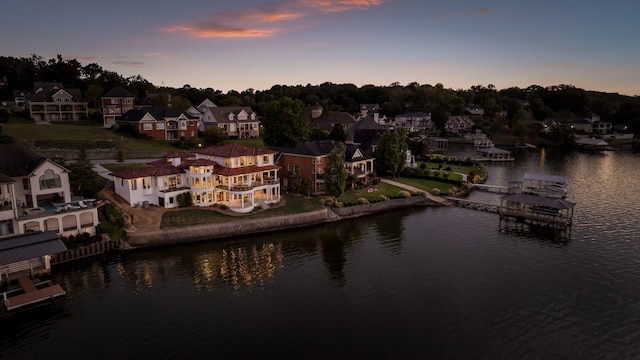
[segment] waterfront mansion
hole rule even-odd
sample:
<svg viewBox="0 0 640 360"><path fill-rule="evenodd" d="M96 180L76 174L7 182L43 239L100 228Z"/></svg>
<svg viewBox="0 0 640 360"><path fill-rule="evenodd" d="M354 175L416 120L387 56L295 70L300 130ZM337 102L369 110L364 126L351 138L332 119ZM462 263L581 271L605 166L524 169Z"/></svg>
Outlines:
<svg viewBox="0 0 640 360"><path fill-rule="evenodd" d="M67 169L53 161L36 154L19 144L0 144L0 238L8 236L40 231L53 231L62 236L75 236L85 233L95 236L98 220L97 208L95 199L83 199L72 196Z"/></svg>
<svg viewBox="0 0 640 360"><path fill-rule="evenodd" d="M279 168L275 163L275 151L265 149L248 147L240 144L229 144L222 146L215 146L196 150L192 152L176 152L165 154L162 159L150 163L148 167L140 168L124 168L112 172L115 192L129 203L133 207L143 207L154 205L166 208L179 207L178 198L181 194L190 193L193 206L204 207L214 205L223 205L236 212L245 213L252 211L255 207L280 202L280 184L278 172Z"/></svg>

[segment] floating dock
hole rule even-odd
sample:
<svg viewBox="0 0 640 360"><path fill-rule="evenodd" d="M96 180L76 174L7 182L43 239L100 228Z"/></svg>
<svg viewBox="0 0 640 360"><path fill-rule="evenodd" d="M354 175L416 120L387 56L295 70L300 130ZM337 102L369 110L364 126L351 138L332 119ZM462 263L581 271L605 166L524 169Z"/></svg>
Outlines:
<svg viewBox="0 0 640 360"><path fill-rule="evenodd" d="M52 300L59 297L66 295L66 291L59 285L49 285L39 288L33 283L29 276L23 276L18 279L18 281L23 292L19 295L9 296L7 292L3 293L3 300L4 306L7 311L10 311Z"/></svg>

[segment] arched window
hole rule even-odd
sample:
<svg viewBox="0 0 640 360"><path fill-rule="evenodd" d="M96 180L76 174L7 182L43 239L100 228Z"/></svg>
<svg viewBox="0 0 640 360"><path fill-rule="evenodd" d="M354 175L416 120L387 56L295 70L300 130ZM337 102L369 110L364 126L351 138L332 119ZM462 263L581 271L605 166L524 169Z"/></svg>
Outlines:
<svg viewBox="0 0 640 360"><path fill-rule="evenodd" d="M44 172L44 174L39 178L40 188L40 189L44 189L57 188L61 187L61 180L59 175L55 173L50 169L49 169Z"/></svg>

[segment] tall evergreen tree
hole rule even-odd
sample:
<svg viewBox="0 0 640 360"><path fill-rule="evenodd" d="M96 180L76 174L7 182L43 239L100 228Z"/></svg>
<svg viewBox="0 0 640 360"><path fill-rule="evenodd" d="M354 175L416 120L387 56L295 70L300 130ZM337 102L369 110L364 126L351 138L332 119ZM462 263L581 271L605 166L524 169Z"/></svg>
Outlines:
<svg viewBox="0 0 640 360"><path fill-rule="evenodd" d="M344 144L340 142L336 142L336 146L331 151L325 169L325 189L331 196L339 197L343 194L346 184L346 180L348 175L345 166L345 156L346 152Z"/></svg>

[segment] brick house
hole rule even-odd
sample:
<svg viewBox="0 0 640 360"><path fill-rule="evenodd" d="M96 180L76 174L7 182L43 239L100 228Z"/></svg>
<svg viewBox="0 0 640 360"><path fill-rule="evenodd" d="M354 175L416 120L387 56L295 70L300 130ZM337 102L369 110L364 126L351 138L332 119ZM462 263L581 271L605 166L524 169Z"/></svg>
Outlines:
<svg viewBox="0 0 640 360"><path fill-rule="evenodd" d="M174 108L154 107L130 110L121 116L116 118L116 124L121 127L126 127L131 129L134 133L147 136L156 140L197 139L198 133L198 119L187 113Z"/></svg>

